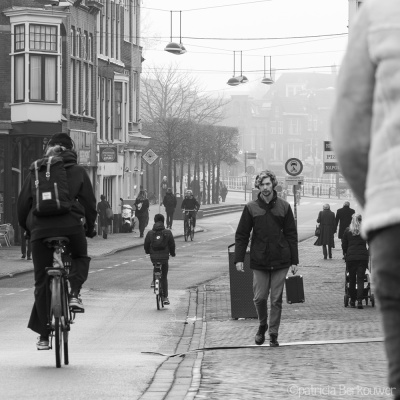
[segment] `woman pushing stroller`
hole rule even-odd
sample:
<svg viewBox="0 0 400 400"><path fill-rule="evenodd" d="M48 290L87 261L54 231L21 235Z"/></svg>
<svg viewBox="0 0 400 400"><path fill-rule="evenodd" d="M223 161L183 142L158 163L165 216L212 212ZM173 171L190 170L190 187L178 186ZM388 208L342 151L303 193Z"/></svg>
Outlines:
<svg viewBox="0 0 400 400"><path fill-rule="evenodd" d="M355 302L357 298L357 309L363 309L362 301L364 296L364 285L365 273L368 266L369 257L369 253L367 245L367 241L360 236L362 216L356 212L352 217L350 225L345 231L342 238L342 244L343 254L345 255L346 267L349 274L349 286L350 306L355 309Z"/></svg>

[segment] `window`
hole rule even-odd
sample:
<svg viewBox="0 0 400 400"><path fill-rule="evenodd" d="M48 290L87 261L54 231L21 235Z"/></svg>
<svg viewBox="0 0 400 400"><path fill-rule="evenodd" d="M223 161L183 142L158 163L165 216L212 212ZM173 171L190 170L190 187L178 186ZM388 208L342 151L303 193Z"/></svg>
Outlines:
<svg viewBox="0 0 400 400"><path fill-rule="evenodd" d="M288 143L288 158L292 158L293 157L297 158L302 159L302 144L298 142L294 142L292 143Z"/></svg>
<svg viewBox="0 0 400 400"><path fill-rule="evenodd" d="M75 56L76 54L76 39L75 28L73 27L72 26L70 31L71 41L71 55Z"/></svg>
<svg viewBox="0 0 400 400"><path fill-rule="evenodd" d="M283 134L283 121L277 121L277 134Z"/></svg>
<svg viewBox="0 0 400 400"><path fill-rule="evenodd" d="M57 80L56 62L57 58L53 56L37 55L30 55L30 100L35 101L41 101L56 102L56 78Z"/></svg>
<svg viewBox="0 0 400 400"><path fill-rule="evenodd" d="M19 56L15 56L14 61L15 65L14 66L14 101L16 102L20 102L24 101L24 91L25 81L24 77L25 63L25 56L23 55L17 55Z"/></svg>
<svg viewBox="0 0 400 400"><path fill-rule="evenodd" d="M15 52L21 51L25 50L25 26L23 25L17 25L15 28L15 34L14 39L15 37L15 42L14 46L15 48Z"/></svg>
<svg viewBox="0 0 400 400"><path fill-rule="evenodd" d="M74 60L71 61L70 81L72 84L70 85L71 89L70 96L70 107L71 113L75 113L76 108L75 105L75 73Z"/></svg>
<svg viewBox="0 0 400 400"><path fill-rule="evenodd" d="M130 28L131 28L130 9L131 5L130 0L124 0L124 40L130 42L131 40L131 35Z"/></svg>
<svg viewBox="0 0 400 400"><path fill-rule="evenodd" d="M88 37L88 50L87 48L88 54L88 60L92 62L93 62L93 35L91 32Z"/></svg>
<svg viewBox="0 0 400 400"><path fill-rule="evenodd" d="M81 89L80 82L80 63L79 61L75 61L75 102L74 107L75 105L74 112L74 113L79 114L81 109L80 102L80 87Z"/></svg>
<svg viewBox="0 0 400 400"><path fill-rule="evenodd" d="M51 52L57 52L57 27L53 26L39 25L30 24L30 33L29 42L30 50L42 51Z"/></svg>
<svg viewBox="0 0 400 400"><path fill-rule="evenodd" d="M121 139L122 121L122 107L123 99L122 82L115 82L114 85L114 123L115 133L114 137L120 139Z"/></svg>
<svg viewBox="0 0 400 400"><path fill-rule="evenodd" d="M81 32L79 28L78 27L76 34L76 51L75 56L78 57L82 57L81 52Z"/></svg>
<svg viewBox="0 0 400 400"><path fill-rule="evenodd" d="M301 133L301 121L297 118L290 118L289 121L289 134L292 135L300 135Z"/></svg>

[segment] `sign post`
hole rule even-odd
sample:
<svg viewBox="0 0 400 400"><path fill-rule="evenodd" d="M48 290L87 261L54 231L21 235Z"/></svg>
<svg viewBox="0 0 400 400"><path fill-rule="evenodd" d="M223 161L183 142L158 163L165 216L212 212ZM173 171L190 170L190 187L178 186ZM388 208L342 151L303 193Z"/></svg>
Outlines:
<svg viewBox="0 0 400 400"><path fill-rule="evenodd" d="M286 177L286 181L289 185L293 185L294 207L294 215L297 228L297 200L296 196L297 192L297 188L304 183L304 176L299 176L303 170L303 164L299 159L295 158L291 158L286 161L285 166L285 171L291 176Z"/></svg>
<svg viewBox="0 0 400 400"><path fill-rule="evenodd" d="M247 152L246 150L245 155L245 178L246 176L245 185L245 200L246 202L247 193L247 189L248 177L247 172L248 174L247 161L248 160L253 160L257 159L257 153L255 152Z"/></svg>

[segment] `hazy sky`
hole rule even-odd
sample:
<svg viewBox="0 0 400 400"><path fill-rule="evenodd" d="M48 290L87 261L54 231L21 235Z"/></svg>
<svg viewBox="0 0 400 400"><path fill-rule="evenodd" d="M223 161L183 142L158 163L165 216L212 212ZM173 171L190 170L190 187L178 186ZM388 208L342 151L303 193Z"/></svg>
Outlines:
<svg viewBox="0 0 400 400"><path fill-rule="evenodd" d="M146 71L154 65L168 65L175 62L179 71L188 71L197 76L200 86L205 92L222 91L227 95L248 90L247 86L266 85L259 84L264 74L264 56L266 56L266 75L269 75L269 55L278 78L280 73L287 71L329 72L331 65L340 65L347 42L348 8L348 0L255 0L251 1L237 0L142 0L142 30L144 53L143 71ZM187 50L186 54L177 56L164 51L165 46L170 42L171 26L170 11L182 11L182 42ZM241 74L240 51L242 51L242 72L250 80L248 84L235 87L228 86L226 82L233 74L234 51L236 51L236 76ZM179 12L173 12L173 42L179 42Z"/></svg>

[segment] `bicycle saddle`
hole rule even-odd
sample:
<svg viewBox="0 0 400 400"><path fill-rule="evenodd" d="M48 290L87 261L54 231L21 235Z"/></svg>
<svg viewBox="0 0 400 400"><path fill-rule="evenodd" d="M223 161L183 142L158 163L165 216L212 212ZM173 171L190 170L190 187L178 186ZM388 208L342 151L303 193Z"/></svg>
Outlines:
<svg viewBox="0 0 400 400"><path fill-rule="evenodd" d="M43 241L43 243L47 244L51 244L52 242L56 242L60 241L65 243L69 243L69 239L67 237L63 237L59 236L61 237L53 237L45 238Z"/></svg>

